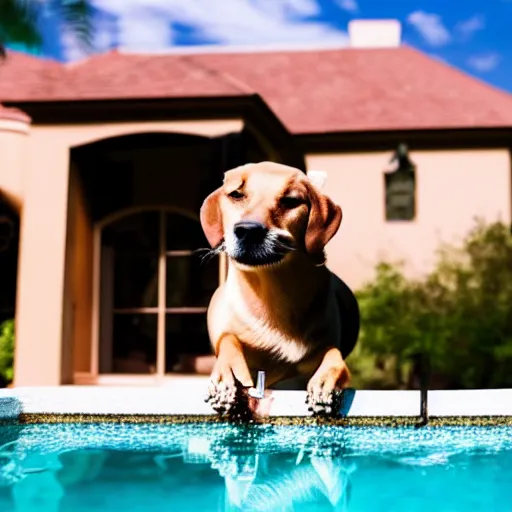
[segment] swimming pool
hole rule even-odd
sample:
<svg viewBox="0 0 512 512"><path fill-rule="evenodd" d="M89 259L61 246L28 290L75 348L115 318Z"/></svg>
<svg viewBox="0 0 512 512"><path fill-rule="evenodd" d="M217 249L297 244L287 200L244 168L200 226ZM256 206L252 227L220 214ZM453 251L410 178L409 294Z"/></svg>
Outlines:
<svg viewBox="0 0 512 512"><path fill-rule="evenodd" d="M487 510L509 512L512 508L512 427L355 427L262 425L245 427L206 423L177 425L99 423L69 424L0 425L0 511L60 511L197 511L331 511L446 511Z"/></svg>

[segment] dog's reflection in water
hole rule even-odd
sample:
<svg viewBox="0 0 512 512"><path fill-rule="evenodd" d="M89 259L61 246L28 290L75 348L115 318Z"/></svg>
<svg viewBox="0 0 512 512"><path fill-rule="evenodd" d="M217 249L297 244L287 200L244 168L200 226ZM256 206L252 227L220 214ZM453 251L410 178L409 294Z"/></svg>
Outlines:
<svg viewBox="0 0 512 512"><path fill-rule="evenodd" d="M355 465L345 459L322 455L303 455L295 453L280 453L276 454L238 455L225 458L221 464L213 464L225 480L225 495L224 512L250 512L255 511L268 512L272 511L286 512L312 510L319 511L333 511L342 512L347 510L351 491L351 474L355 469Z"/></svg>

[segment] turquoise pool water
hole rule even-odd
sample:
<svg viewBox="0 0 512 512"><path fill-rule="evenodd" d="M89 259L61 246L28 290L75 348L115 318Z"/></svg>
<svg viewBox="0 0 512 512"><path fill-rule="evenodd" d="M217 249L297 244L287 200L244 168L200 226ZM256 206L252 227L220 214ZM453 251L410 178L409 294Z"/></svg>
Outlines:
<svg viewBox="0 0 512 512"><path fill-rule="evenodd" d="M512 429L507 427L485 428L424 428L256 427L243 429L229 426L196 425L180 426L99 424L95 425L62 425L0 426L0 512L169 511L241 511L304 512L308 511L397 512L512 511Z"/></svg>

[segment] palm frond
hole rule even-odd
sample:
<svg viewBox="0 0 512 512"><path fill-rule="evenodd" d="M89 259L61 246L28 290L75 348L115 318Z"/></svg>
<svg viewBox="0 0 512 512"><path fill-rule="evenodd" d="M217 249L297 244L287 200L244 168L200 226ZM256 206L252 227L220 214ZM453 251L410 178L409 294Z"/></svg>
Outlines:
<svg viewBox="0 0 512 512"><path fill-rule="evenodd" d="M94 29L92 20L93 16L93 10L89 0L60 0L56 2L56 9L58 9L62 17L62 20L67 29L75 36L77 41L81 46L84 51L89 52L93 47L93 43Z"/></svg>
<svg viewBox="0 0 512 512"><path fill-rule="evenodd" d="M38 3L30 0L0 0L0 41L3 46L9 44L23 44L29 47L39 48L42 42L41 36L38 25ZM1 49L3 54L4 48Z"/></svg>
<svg viewBox="0 0 512 512"><path fill-rule="evenodd" d="M64 29L72 34L83 51L88 52L92 50L94 34L93 19L93 8L88 0L48 0L44 2L33 0L0 0L0 58L5 55L5 47L11 45L21 45L33 49L40 49L42 45L42 39L39 22L44 9L55 12L61 20Z"/></svg>

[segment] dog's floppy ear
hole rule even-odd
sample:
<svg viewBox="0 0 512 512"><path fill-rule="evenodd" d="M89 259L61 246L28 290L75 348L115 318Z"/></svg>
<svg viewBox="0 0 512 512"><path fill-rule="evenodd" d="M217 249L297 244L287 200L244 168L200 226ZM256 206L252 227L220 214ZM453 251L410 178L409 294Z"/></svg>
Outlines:
<svg viewBox="0 0 512 512"><path fill-rule="evenodd" d="M312 184L308 184L307 186L311 207L310 206L309 218L305 238L305 244L307 252L312 255L318 255L323 254L324 249L327 244L337 232L340 226L342 219L342 212L341 207L335 204L330 198L318 191L316 187Z"/></svg>
<svg viewBox="0 0 512 512"><path fill-rule="evenodd" d="M219 202L222 188L219 188L211 193L204 201L200 210L200 220L203 231L211 247L215 247L219 245L224 237L222 218Z"/></svg>

